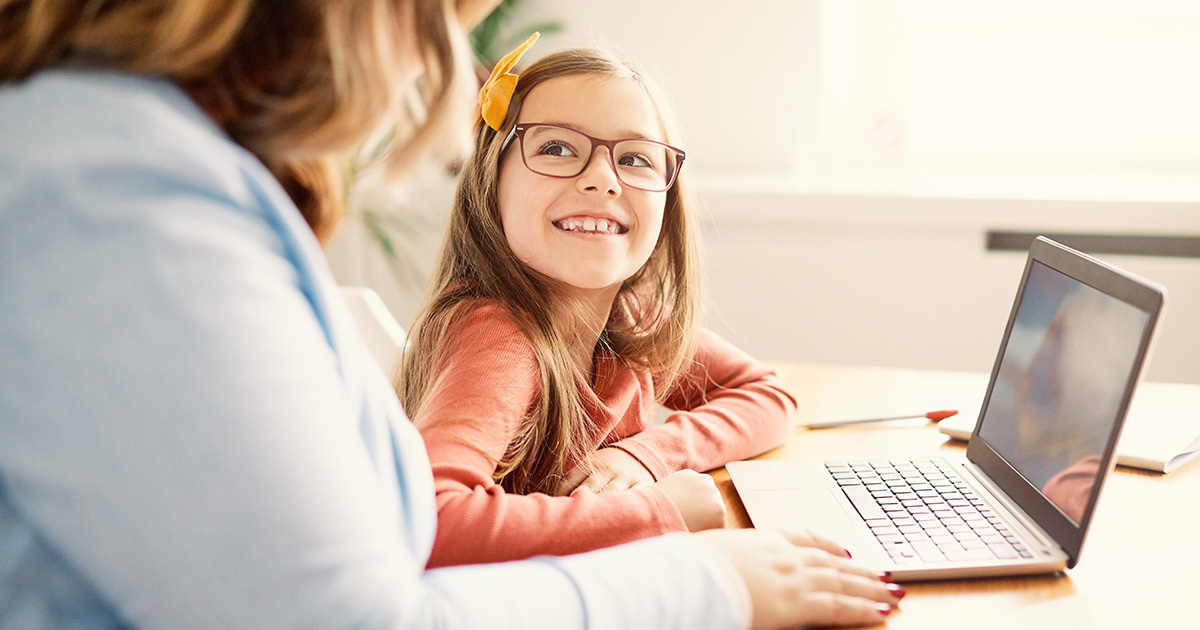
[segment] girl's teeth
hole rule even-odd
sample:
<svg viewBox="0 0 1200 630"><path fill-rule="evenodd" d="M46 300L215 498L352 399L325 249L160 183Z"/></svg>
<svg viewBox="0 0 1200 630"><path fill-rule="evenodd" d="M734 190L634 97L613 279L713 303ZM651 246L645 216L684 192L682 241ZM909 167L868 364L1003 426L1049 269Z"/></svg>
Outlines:
<svg viewBox="0 0 1200 630"><path fill-rule="evenodd" d="M575 219L566 219L560 222L558 226L567 231L573 231L594 232L612 234L617 234L621 227L615 222L611 222L606 219L599 219L587 218L579 219Z"/></svg>

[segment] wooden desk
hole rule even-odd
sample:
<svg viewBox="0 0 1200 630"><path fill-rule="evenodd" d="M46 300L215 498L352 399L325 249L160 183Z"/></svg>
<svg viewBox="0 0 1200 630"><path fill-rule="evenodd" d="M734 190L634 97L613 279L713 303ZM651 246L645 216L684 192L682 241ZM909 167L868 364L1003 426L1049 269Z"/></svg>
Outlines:
<svg viewBox="0 0 1200 630"><path fill-rule="evenodd" d="M885 626L892 629L1056 629L1200 628L1200 462L1193 462L1167 475L1120 467L1108 479L1077 567L1062 574L1020 578L967 580L905 584L909 594ZM808 422L876 415L890 415L957 407L977 416L987 376L978 374L821 365L773 363L783 381L800 400L797 428L786 444L760 457L766 459L798 457L861 457L965 452L965 444L947 439L933 425L914 421L809 431ZM750 520L724 469L713 472L728 509L727 526L750 527Z"/></svg>

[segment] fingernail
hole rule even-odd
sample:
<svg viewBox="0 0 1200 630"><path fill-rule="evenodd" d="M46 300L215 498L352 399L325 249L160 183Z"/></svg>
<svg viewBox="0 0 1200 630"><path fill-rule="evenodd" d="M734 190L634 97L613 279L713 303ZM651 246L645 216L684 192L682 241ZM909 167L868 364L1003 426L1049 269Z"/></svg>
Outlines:
<svg viewBox="0 0 1200 630"><path fill-rule="evenodd" d="M848 549L844 549L844 551L845 553L848 558L852 558L853 557L851 553Z"/></svg>
<svg viewBox="0 0 1200 630"><path fill-rule="evenodd" d="M884 582L890 583L894 583L891 573L887 571L877 573L879 579Z"/></svg>
<svg viewBox="0 0 1200 630"><path fill-rule="evenodd" d="M888 591L892 593L897 599L903 598L907 593L905 589L901 586L897 584L893 583L889 583L886 587Z"/></svg>
<svg viewBox="0 0 1200 630"><path fill-rule="evenodd" d="M875 605L876 610L884 616L890 615L893 609L889 604L881 603Z"/></svg>

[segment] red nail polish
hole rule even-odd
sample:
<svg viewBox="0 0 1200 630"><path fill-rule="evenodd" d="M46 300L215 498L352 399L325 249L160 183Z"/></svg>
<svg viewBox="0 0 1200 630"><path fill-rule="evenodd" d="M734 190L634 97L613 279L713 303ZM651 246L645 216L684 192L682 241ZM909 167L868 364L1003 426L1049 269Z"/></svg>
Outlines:
<svg viewBox="0 0 1200 630"><path fill-rule="evenodd" d="M902 598L906 595L906 591L903 587L895 583L891 583L886 586L887 590L893 594L898 599Z"/></svg>
<svg viewBox="0 0 1200 630"><path fill-rule="evenodd" d="M890 615L892 611L892 607L887 604L881 603L876 605L876 610L884 616Z"/></svg>
<svg viewBox="0 0 1200 630"><path fill-rule="evenodd" d="M891 573L887 571L877 573L879 579L884 582L889 583L894 583Z"/></svg>
<svg viewBox="0 0 1200 630"><path fill-rule="evenodd" d="M851 558L853 557L851 553L848 549L844 549L845 553L847 557Z"/></svg>

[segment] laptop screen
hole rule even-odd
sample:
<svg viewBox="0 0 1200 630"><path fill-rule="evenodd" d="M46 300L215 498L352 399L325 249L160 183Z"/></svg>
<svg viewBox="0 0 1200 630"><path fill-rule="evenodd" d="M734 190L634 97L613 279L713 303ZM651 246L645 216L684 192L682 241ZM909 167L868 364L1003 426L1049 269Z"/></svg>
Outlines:
<svg viewBox="0 0 1200 630"><path fill-rule="evenodd" d="M1078 527L1091 504L1094 486L1101 471L1102 456L1116 424L1121 421L1122 403L1131 373L1139 368L1139 347L1149 314L1038 262L1033 261L978 432L992 448Z"/></svg>

